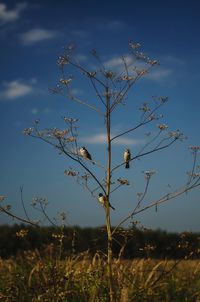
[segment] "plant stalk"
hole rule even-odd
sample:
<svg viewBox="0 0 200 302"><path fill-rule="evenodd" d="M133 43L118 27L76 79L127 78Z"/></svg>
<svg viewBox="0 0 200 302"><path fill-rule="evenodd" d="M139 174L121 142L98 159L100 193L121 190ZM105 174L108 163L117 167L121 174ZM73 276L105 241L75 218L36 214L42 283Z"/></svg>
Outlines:
<svg viewBox="0 0 200 302"><path fill-rule="evenodd" d="M110 211L109 203L110 195L111 175L111 137L110 132L111 128L110 115L110 99L108 93L108 86L106 89L106 122L107 142L107 165L106 186L106 203L105 207L106 223L108 243L107 250L107 263L108 273L109 293L109 300L110 302L114 302L116 301L115 297L114 286L113 278L112 261L113 256L112 245L112 232L111 228Z"/></svg>

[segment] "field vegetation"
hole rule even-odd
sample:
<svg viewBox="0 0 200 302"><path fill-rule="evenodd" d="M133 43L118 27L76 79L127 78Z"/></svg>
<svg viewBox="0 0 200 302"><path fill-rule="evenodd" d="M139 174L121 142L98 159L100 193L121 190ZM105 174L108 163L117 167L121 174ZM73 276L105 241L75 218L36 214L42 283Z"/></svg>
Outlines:
<svg viewBox="0 0 200 302"><path fill-rule="evenodd" d="M0 261L0 301L5 302L14 302L18 301L22 302L37 301L47 302L51 301L58 302L65 301L75 302L79 301L84 302L106 302L109 298L109 294L106 277L107 273L106 259L98 253L91 257L86 253L69 257L64 260L58 260L52 245L45 249L45 256L42 257L38 251L27 251L14 258ZM123 260L113 259L113 272L114 284L117 301L124 302L132 301L142 302L149 301L159 302L163 301L168 302L195 302L200 301L200 260L155 260L148 258L146 259Z"/></svg>
<svg viewBox="0 0 200 302"><path fill-rule="evenodd" d="M92 229L68 228L60 230L49 227L35 229L35 228L16 225L11 227L1 225L1 245L0 250L2 254L0 261L0 302L50 302L105 302L109 301L109 291L107 279L106 239L101 229L96 228ZM199 248L199 235L186 233L178 234L170 234L159 231L145 231L133 230L137 239L129 238L125 240L129 245L129 249L124 244L124 249L115 247L113 262L113 276L116 301L123 302L187 302L200 302L200 271ZM93 242L93 248L81 253L82 248L89 246L89 242ZM6 257L5 251L7 247L10 255ZM132 258L130 253L132 244L135 248L135 254L132 246ZM11 253L12 242L16 249ZM98 239L102 249L98 249ZM123 230L124 235L128 234L127 230ZM93 238L97 238L95 245ZM160 258L157 256L160 249ZM157 251L155 244L157 239ZM162 249L167 251L165 255ZM4 255L3 250L2 242L4 246ZM105 244L105 252L103 248Z"/></svg>

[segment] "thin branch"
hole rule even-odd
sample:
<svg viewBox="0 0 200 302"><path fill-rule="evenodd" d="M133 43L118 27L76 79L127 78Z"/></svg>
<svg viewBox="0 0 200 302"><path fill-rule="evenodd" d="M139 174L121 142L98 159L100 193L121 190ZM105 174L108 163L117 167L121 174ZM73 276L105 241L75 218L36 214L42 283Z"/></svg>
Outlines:
<svg viewBox="0 0 200 302"><path fill-rule="evenodd" d="M100 100L103 104L105 107L106 105L98 90L95 84L95 80L94 82L95 78L91 77L93 78L89 78L91 79L91 82L96 93Z"/></svg>
<svg viewBox="0 0 200 302"><path fill-rule="evenodd" d="M77 183L83 187L85 189L90 192L91 196L96 199L96 196L94 194L94 190L91 189L88 184L88 176L86 173L85 175L77 177Z"/></svg>
<svg viewBox="0 0 200 302"><path fill-rule="evenodd" d="M68 88L68 95L71 100L76 102L89 108L101 114L103 114L101 110L94 106L85 102L86 101L81 100L70 93L69 88L70 87L66 87Z"/></svg>
<svg viewBox="0 0 200 302"><path fill-rule="evenodd" d="M170 137L166 137L162 139L161 139L159 143L154 147L156 149L160 147L163 143L163 142L168 141L172 138Z"/></svg>
<svg viewBox="0 0 200 302"><path fill-rule="evenodd" d="M134 160L141 157L151 154L151 153L159 151L169 147L176 141L177 141L177 138L174 138L171 142L161 147L152 149L152 150L146 152L135 156L136 157L131 158L130 161ZM111 172L112 172L122 166L126 164L124 162L114 167Z"/></svg>
<svg viewBox="0 0 200 302"><path fill-rule="evenodd" d="M137 74L137 76L132 80L128 80L126 84L124 86L119 92L117 96L113 102L111 106L111 112L113 111L117 104L119 104L121 101L136 82L138 80L147 73L148 73L150 69L152 66L153 65L149 66L149 67L145 69L144 73L141 73Z"/></svg>
<svg viewBox="0 0 200 302"><path fill-rule="evenodd" d="M128 130L124 131L121 133L115 136L111 139L111 141L115 140L115 139L120 137L135 130L140 127L149 123L152 122L152 118L151 120L150 118L155 112L156 111L165 103L161 103L158 105L152 110L151 111L146 117L144 120L145 121L142 121L136 126Z"/></svg>
<svg viewBox="0 0 200 302"><path fill-rule="evenodd" d="M6 214L14 219L16 219L24 223L26 223L32 225L36 227L39 227L39 225L29 220L27 220L18 216L14 214L13 214L7 210L0 206L0 211Z"/></svg>
<svg viewBox="0 0 200 302"><path fill-rule="evenodd" d="M75 147L78 158L79 160L78 148L76 136L73 131L73 126L71 122L70 129L72 137L75 137ZM76 128L75 129L76 131Z"/></svg>
<svg viewBox="0 0 200 302"><path fill-rule="evenodd" d="M136 206L133 211L134 212L140 207L141 203L144 199L147 193L148 188L149 186L150 178L148 178L146 184L145 188L144 193L143 192L141 199L140 197Z"/></svg>
<svg viewBox="0 0 200 302"><path fill-rule="evenodd" d="M58 139L60 146L60 147L51 142L43 137L39 136L39 133L37 137L37 135L30 134L30 136L35 138L40 139L45 142L60 150L66 155L74 161L78 163L90 174L100 187L106 195L106 192L104 188L100 182L94 174L81 162L79 158L77 159L69 154L65 149L64 145L63 145L61 140L59 139ZM36 130L37 132L37 129Z"/></svg>
<svg viewBox="0 0 200 302"><path fill-rule="evenodd" d="M162 197L156 201L154 201L148 205L139 210L133 211L117 225L113 231L113 235L119 227L131 218L136 215L140 213L158 205L165 202L175 198L191 190L192 189L197 187L200 186L200 176L195 183L188 187L185 187L185 186L179 190L173 192L166 195Z"/></svg>
<svg viewBox="0 0 200 302"><path fill-rule="evenodd" d="M70 64L74 67L80 70L85 74L89 76L90 76L90 72L84 68L84 67L79 64L77 64L69 60L68 59L69 64ZM94 75L95 80L105 88L106 88L106 86L100 79L95 76Z"/></svg>
<svg viewBox="0 0 200 302"><path fill-rule="evenodd" d="M45 217L50 223L51 224L54 226L56 226L58 225L54 223L47 214L45 208L42 204L42 202L40 202L40 207L42 212Z"/></svg>
<svg viewBox="0 0 200 302"><path fill-rule="evenodd" d="M182 259L177 259L179 260L176 260L174 264L173 264L169 270L164 270L149 287L150 288L151 288L156 285L157 282L158 284L158 280L159 281L165 276L171 273L177 265L181 262L182 262Z"/></svg>
<svg viewBox="0 0 200 302"><path fill-rule="evenodd" d="M30 222L30 219L28 213L27 213L23 198L23 186L21 186L20 189L20 195L21 201L25 215L28 221Z"/></svg>
<svg viewBox="0 0 200 302"><path fill-rule="evenodd" d="M128 71L129 66L128 66L126 61L126 57L122 56L122 60L124 64L124 69L125 67L124 71L125 70L127 76L129 76L129 69Z"/></svg>
<svg viewBox="0 0 200 302"><path fill-rule="evenodd" d="M106 192L104 188L100 182L97 178L90 170L91 169L86 168L88 167L84 165L80 160L81 159L77 159L73 157L67 152L66 151L64 148L63 144L62 143L60 139L59 141L61 148L62 152L72 159L73 160L78 163L90 174L100 187L106 195Z"/></svg>
<svg viewBox="0 0 200 302"><path fill-rule="evenodd" d="M122 184L118 184L120 185L117 185L114 189L110 191L110 195L112 193L122 186Z"/></svg>
<svg viewBox="0 0 200 302"><path fill-rule="evenodd" d="M139 152L138 155L139 155L151 144L159 137L162 131L161 129L150 141L145 144Z"/></svg>
<svg viewBox="0 0 200 302"><path fill-rule="evenodd" d="M188 179L187 185L189 185L191 183L195 169L196 165L197 157L197 152L194 152L194 157L192 169L190 173L189 180Z"/></svg>
<svg viewBox="0 0 200 302"><path fill-rule="evenodd" d="M128 130L124 131L124 132L117 135L111 138L111 142L116 139L122 136L135 130L142 126L147 124L148 123L152 121L148 120L146 122L142 122L140 123L136 126Z"/></svg>
<svg viewBox="0 0 200 302"><path fill-rule="evenodd" d="M97 107L87 103L88 102L83 101L76 97L72 94L69 87L69 83L65 84L66 87L68 92L68 96L71 100L76 102L89 108L97 112L102 114L102 112ZM89 76L90 74L88 71L83 68L80 64L72 63L72 61L68 61L72 66L79 69ZM63 79L67 78L66 77L64 69L64 67L62 64L61 71ZM92 83L94 88L96 88L92 80L93 77L97 82L98 80L95 76L95 75L91 78L91 75L90 78L90 79ZM105 106L105 103L104 104Z"/></svg>
<svg viewBox="0 0 200 302"><path fill-rule="evenodd" d="M96 161L92 160L91 161L92 163L101 168L105 171L106 171L106 170L105 166L102 165Z"/></svg>
<svg viewBox="0 0 200 302"><path fill-rule="evenodd" d="M133 85L134 85L136 81L139 77L138 75L130 84L130 80L128 85L127 81L126 84L124 86L119 92L112 104L110 109L111 113L119 103L123 100L125 96Z"/></svg>

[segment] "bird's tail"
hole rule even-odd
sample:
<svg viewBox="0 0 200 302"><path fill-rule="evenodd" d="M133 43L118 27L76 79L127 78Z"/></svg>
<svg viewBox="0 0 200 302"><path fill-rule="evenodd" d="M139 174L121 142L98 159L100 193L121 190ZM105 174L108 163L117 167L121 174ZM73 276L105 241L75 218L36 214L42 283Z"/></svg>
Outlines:
<svg viewBox="0 0 200 302"><path fill-rule="evenodd" d="M125 168L127 169L131 166L129 166L129 162L126 162Z"/></svg>
<svg viewBox="0 0 200 302"><path fill-rule="evenodd" d="M114 210L116 209L109 203L109 207L113 209Z"/></svg>

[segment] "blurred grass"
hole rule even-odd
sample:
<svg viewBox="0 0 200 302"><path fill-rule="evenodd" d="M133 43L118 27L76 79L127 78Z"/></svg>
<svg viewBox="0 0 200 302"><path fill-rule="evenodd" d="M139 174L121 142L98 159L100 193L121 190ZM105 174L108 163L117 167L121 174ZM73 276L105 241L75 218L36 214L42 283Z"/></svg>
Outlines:
<svg viewBox="0 0 200 302"><path fill-rule="evenodd" d="M92 259L87 252L76 256L69 257L64 260L59 260L52 245L46 248L43 257L37 250L23 252L16 257L5 260L0 260L0 302L33 302L40 301L44 302L48 301L55 302L105 302L109 301L108 297L106 260L104 256L97 253ZM159 260L147 259L121 260L117 259L113 261L114 282L117 301L122 302L134 301L135 302L200 302L200 260Z"/></svg>

